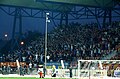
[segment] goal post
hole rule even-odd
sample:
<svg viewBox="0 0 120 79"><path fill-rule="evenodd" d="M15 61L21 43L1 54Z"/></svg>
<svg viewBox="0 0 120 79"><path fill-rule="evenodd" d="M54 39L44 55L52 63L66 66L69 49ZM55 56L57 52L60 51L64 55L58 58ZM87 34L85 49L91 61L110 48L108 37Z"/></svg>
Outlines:
<svg viewBox="0 0 120 79"><path fill-rule="evenodd" d="M97 78L98 79L98 78L102 79L104 77L108 76L108 72L111 71L110 75L111 74L115 75L114 74L112 71L112 70L116 70L117 66L120 66L120 65L117 64L120 64L120 60L78 60L78 79L92 79Z"/></svg>

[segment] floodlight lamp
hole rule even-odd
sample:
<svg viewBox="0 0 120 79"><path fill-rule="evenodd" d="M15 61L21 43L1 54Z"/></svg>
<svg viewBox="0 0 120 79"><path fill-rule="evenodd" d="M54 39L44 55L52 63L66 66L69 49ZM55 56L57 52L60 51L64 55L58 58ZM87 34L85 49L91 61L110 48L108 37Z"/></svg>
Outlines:
<svg viewBox="0 0 120 79"><path fill-rule="evenodd" d="M5 38L6 37L9 35L5 34Z"/></svg>
<svg viewBox="0 0 120 79"><path fill-rule="evenodd" d="M25 42L21 42L21 45L25 44L23 43Z"/></svg>
<svg viewBox="0 0 120 79"><path fill-rule="evenodd" d="M47 20L47 22L50 22L50 20Z"/></svg>
<svg viewBox="0 0 120 79"><path fill-rule="evenodd" d="M46 13L46 15L49 15L49 13Z"/></svg>

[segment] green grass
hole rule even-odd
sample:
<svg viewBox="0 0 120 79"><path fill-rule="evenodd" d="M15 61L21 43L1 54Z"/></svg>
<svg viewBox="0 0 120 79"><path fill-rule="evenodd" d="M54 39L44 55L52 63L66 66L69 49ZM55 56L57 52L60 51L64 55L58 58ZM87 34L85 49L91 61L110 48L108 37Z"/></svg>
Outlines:
<svg viewBox="0 0 120 79"><path fill-rule="evenodd" d="M28 77L30 78L26 77L21 78L23 77L0 77L0 79L37 79L39 78L34 78Z"/></svg>
<svg viewBox="0 0 120 79"><path fill-rule="evenodd" d="M0 79L70 79L68 78L39 78L27 77L0 77ZM73 79L78 79L76 78L70 78Z"/></svg>

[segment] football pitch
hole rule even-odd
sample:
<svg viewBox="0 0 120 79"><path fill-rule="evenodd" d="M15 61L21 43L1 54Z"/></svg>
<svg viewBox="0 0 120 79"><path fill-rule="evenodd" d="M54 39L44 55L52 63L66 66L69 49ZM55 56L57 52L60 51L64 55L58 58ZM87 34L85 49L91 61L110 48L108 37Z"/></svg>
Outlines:
<svg viewBox="0 0 120 79"><path fill-rule="evenodd" d="M40 78L28 77L0 77L0 79L78 79L76 78Z"/></svg>
<svg viewBox="0 0 120 79"><path fill-rule="evenodd" d="M79 79L77 78L41 78L29 77L0 77L0 79ZM120 78L101 78L97 77L99 78L89 78L92 79L120 79ZM88 78L78 78L81 79L90 79Z"/></svg>

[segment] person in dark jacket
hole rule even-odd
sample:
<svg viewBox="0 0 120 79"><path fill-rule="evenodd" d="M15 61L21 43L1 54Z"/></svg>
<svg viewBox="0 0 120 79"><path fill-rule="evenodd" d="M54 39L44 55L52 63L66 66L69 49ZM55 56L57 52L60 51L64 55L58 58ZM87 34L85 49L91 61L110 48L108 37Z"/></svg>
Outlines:
<svg viewBox="0 0 120 79"><path fill-rule="evenodd" d="M70 74L70 78L72 78L72 67L69 68Z"/></svg>

